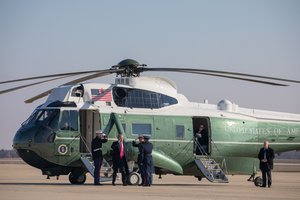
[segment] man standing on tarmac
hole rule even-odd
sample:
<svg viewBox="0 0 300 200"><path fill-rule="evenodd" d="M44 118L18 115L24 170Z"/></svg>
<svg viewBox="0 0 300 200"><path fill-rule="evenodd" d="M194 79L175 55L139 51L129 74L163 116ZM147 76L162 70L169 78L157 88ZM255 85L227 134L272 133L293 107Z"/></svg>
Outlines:
<svg viewBox="0 0 300 200"><path fill-rule="evenodd" d="M135 142L137 141L132 141L132 146L137 147L138 147L139 151L138 157L137 160L138 165L139 169L139 172L141 176L142 181L140 185L141 186L145 185L144 184L144 180L146 179L145 174L145 166L143 165L143 161L142 159L143 155L142 155L144 152L143 145L144 141L144 137L143 135L139 135L138 140L139 138L139 143Z"/></svg>
<svg viewBox="0 0 300 200"><path fill-rule="evenodd" d="M268 141L264 141L264 147L260 149L258 156L258 158L260 161L260 167L262 174L263 179L263 183L261 187L266 187L268 182L268 187L270 188L272 184L271 170L273 169L273 160L275 156L274 155L274 151L273 149L269 147L269 143Z"/></svg>
<svg viewBox="0 0 300 200"><path fill-rule="evenodd" d="M103 130L99 130L97 131L96 132L96 137L93 139L91 144L92 148L92 155L94 163L95 168L94 169L94 185L102 185L98 182L100 182L100 171L103 159L102 150L102 143L106 143L107 141L107 136L101 131Z"/></svg>
<svg viewBox="0 0 300 200"><path fill-rule="evenodd" d="M127 162L126 151L126 145L124 141L123 136L122 134L118 134L118 141L113 142L111 146L112 150L113 171L113 176L112 185L115 186L116 176L117 176L117 172L120 171L122 175L122 180L123 186L126 186L128 183L128 179L129 171Z"/></svg>
<svg viewBox="0 0 300 200"><path fill-rule="evenodd" d="M153 166L152 153L153 147L152 143L149 142L150 137L148 136L144 136L144 141L145 141L142 145L143 151L142 158L141 158L143 161L143 165L145 172L145 177L143 186L149 186L149 188L152 184L152 178Z"/></svg>

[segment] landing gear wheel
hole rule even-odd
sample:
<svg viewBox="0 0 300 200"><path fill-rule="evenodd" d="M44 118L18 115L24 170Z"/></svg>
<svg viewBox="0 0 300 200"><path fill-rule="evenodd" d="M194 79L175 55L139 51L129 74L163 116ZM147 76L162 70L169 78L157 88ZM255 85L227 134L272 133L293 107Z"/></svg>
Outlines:
<svg viewBox="0 0 300 200"><path fill-rule="evenodd" d="M140 179L141 179L139 174L135 172L131 172L129 175L128 180L128 184L131 185L138 185L140 181Z"/></svg>
<svg viewBox="0 0 300 200"><path fill-rule="evenodd" d="M70 173L69 176L69 180L71 184L84 184L86 180L86 175L84 174L79 175L77 174Z"/></svg>
<svg viewBox="0 0 300 200"><path fill-rule="evenodd" d="M198 181L201 181L202 179L202 177L198 177Z"/></svg>
<svg viewBox="0 0 300 200"><path fill-rule="evenodd" d="M255 186L260 187L262 184L262 178L260 177L256 177L254 180L254 182Z"/></svg>

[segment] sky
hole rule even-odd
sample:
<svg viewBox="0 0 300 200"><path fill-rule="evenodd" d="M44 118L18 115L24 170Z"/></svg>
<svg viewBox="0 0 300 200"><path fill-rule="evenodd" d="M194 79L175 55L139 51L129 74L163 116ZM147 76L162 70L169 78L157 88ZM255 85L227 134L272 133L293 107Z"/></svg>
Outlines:
<svg viewBox="0 0 300 200"><path fill-rule="evenodd" d="M164 0L140 1L136 0L120 1L104 1L54 0L50 1L38 0L0 0L0 81L32 76L78 71L101 69L107 69L124 59L129 58L134 59L151 67L181 67L232 71L300 80L300 1L294 0L226 0L194 1ZM278 87L228 79L187 74L173 73L148 73L143 75L168 77L177 83L179 92L184 94L190 101L203 102L207 98L209 103L217 104L221 99L227 99L243 107L300 114L300 84L292 84L288 87ZM0 116L0 149L11 149L13 137L22 122L26 120L31 113L36 107L44 102L46 97L31 104L25 104L24 100L69 81L72 79L64 79L1 95ZM114 82L114 75L102 78L94 79L93 82ZM0 91L12 87L20 84L0 85Z"/></svg>

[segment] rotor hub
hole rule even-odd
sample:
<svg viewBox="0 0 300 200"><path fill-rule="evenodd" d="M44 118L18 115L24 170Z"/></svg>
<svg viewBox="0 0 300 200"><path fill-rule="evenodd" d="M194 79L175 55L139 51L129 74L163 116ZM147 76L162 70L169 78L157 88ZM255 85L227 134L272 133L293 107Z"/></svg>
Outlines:
<svg viewBox="0 0 300 200"><path fill-rule="evenodd" d="M135 60L131 59L126 59L124 60L123 60L116 65L111 67L111 69L122 69L122 71L121 72L117 72L117 76L126 77L136 77L140 76L140 74L143 70L145 66L148 66L145 64L141 64Z"/></svg>

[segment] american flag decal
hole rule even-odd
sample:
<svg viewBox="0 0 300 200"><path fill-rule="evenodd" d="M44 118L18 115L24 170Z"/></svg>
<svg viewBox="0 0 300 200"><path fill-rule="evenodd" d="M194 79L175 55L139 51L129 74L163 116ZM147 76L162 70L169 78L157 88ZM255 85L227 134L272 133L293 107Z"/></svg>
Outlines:
<svg viewBox="0 0 300 200"><path fill-rule="evenodd" d="M94 101L102 101L111 102L112 100L112 93L110 89L105 89L102 88L98 89L91 89L92 99Z"/></svg>

